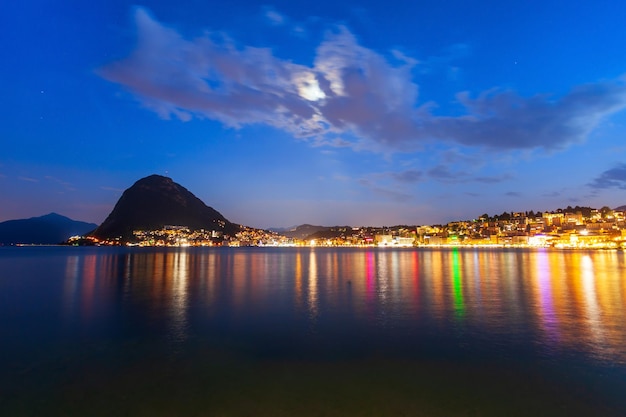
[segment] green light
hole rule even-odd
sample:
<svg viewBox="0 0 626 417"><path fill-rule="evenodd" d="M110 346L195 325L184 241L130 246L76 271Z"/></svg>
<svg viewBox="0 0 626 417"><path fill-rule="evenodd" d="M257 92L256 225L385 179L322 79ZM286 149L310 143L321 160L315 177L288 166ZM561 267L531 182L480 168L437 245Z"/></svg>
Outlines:
<svg viewBox="0 0 626 417"><path fill-rule="evenodd" d="M460 318L464 317L465 313L465 309L463 295L463 286L459 262L459 256L457 248L453 248L452 255L453 279L453 290L455 313L456 317Z"/></svg>

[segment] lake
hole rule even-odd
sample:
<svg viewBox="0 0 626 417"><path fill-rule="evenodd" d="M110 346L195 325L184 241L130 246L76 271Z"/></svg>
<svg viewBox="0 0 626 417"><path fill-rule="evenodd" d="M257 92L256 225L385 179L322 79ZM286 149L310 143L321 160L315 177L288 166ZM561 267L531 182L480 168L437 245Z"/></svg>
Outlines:
<svg viewBox="0 0 626 417"><path fill-rule="evenodd" d="M626 412L626 254L621 251L576 251L497 249L255 248L162 248L0 247L0 415L21 416L166 416L183 415L206 416L624 416Z"/></svg>

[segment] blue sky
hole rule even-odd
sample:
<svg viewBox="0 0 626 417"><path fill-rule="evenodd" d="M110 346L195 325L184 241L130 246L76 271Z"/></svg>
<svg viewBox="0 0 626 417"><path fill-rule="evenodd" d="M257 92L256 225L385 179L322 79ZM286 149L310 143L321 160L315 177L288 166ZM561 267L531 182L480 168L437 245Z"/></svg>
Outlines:
<svg viewBox="0 0 626 417"><path fill-rule="evenodd" d="M156 1L140 3L30 0L3 6L0 15L1 47L0 85L2 122L0 126L0 221L41 215L54 211L82 221L102 222L124 190L140 178L155 173L169 176L234 222L256 227L289 226L303 223L365 225L432 224L516 210L551 210L569 205L618 206L626 203L626 6L617 1L569 2L450 1L446 2L256 2Z"/></svg>

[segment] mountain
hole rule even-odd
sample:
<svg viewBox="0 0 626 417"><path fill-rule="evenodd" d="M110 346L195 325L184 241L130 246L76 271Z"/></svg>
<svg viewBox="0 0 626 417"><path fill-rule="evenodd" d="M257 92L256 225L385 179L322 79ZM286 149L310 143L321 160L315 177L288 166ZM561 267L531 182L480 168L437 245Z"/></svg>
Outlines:
<svg viewBox="0 0 626 417"><path fill-rule="evenodd" d="M97 238L113 238L117 237L132 238L132 230L155 230L160 229L167 225L180 226L186 226L193 230L203 229L220 231L226 234L232 234L238 230L239 226L227 220L222 214L205 204L188 190L175 182L170 178L158 175L152 175L139 180L124 192L107 218L92 234Z"/></svg>
<svg viewBox="0 0 626 417"><path fill-rule="evenodd" d="M623 206L620 206L614 209L614 211L626 211L626 205L621 205Z"/></svg>
<svg viewBox="0 0 626 417"><path fill-rule="evenodd" d="M335 226L331 227L326 227L311 234L306 237L307 240L312 239L330 239L334 238L350 236L352 233L352 227L348 226Z"/></svg>
<svg viewBox="0 0 626 417"><path fill-rule="evenodd" d="M328 227L322 226L317 226L308 224L305 224L288 229L271 229L271 230L290 238L303 239L310 235L320 231L328 229Z"/></svg>
<svg viewBox="0 0 626 417"><path fill-rule="evenodd" d="M11 220L0 223L0 244L16 244L20 243L27 244L57 244L67 240L70 237L76 235L84 235L94 230L97 226L96 224L76 221L64 216L55 213L51 213L46 215L27 219Z"/></svg>
<svg viewBox="0 0 626 417"><path fill-rule="evenodd" d="M352 226L334 226L330 227L324 226L319 226L308 224L304 224L302 225L287 229L269 229L287 237L304 240L319 238L331 238L344 236L352 230Z"/></svg>

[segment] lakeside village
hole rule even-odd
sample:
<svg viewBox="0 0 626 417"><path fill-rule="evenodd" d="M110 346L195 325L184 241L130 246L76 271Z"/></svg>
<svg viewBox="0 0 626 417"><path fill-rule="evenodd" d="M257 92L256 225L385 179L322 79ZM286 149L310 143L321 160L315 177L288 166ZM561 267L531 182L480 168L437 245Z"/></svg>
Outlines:
<svg viewBox="0 0 626 417"><path fill-rule="evenodd" d="M367 227L327 227L301 239L293 237L297 228L284 234L242 226L234 236L223 235L219 230L191 230L185 226L166 226L159 230L135 230L134 239L125 242L118 239L100 241L92 237L72 237L67 244L76 244L80 240L96 245L161 246L228 246L232 247L265 246L285 247L300 246L401 247L444 246L523 247L535 248L542 247L581 249L626 249L626 211L613 211L606 207L599 210L588 208L570 208L553 212L536 213L531 212L505 213L491 217L485 214L475 220L450 222L444 225L421 226Z"/></svg>

